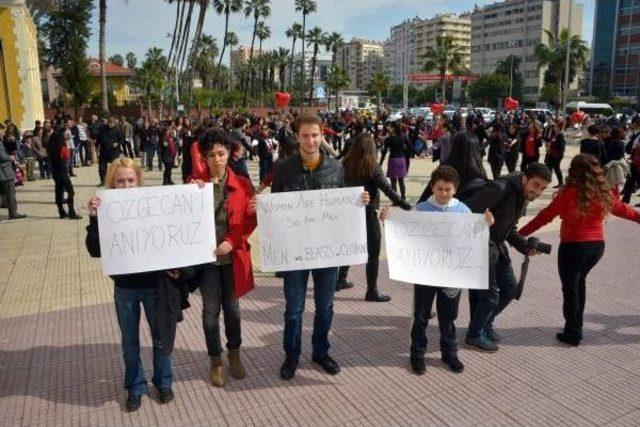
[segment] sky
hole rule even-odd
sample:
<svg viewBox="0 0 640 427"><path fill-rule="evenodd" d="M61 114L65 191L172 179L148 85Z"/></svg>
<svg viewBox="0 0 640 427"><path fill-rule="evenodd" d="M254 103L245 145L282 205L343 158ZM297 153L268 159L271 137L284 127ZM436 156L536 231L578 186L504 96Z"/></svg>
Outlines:
<svg viewBox="0 0 640 427"><path fill-rule="evenodd" d="M460 13L472 10L474 2L461 0L317 0L318 12L307 17L307 29L317 25L325 32L337 31L347 40L356 36L383 42L389 35L390 27L415 16L427 18L439 13ZM175 17L175 7L162 0L108 0L106 36L107 57L117 53L124 55L132 50L140 62L149 47L158 47L168 54ZM282 46L291 49L291 40L286 38L285 31L294 22L301 22L301 15L294 10L294 0L271 0L271 15L266 20L271 29L272 38L264 42L264 47L272 49ZM250 45L253 22L240 13L230 16L230 30L238 34L241 45ZM224 19L211 8L207 13L203 32L216 38L220 47L224 29ZM583 38L591 42L593 27L594 0L577 0L584 6L583 29ZM88 51L89 56L98 57L98 10L94 9ZM475 4L482 5L494 2L477 0ZM194 28L198 8L194 8L193 26ZM228 56L226 52L224 62L228 64ZM299 42L296 51L300 48Z"/></svg>

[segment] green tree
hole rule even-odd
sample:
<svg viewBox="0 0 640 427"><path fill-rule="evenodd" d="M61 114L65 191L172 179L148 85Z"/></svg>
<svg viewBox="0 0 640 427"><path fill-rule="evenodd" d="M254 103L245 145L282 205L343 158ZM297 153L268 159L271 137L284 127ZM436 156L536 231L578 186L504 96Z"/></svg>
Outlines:
<svg viewBox="0 0 640 427"><path fill-rule="evenodd" d="M553 83L546 83L541 89L539 97L541 101L555 106L559 106L558 91L556 85Z"/></svg>
<svg viewBox="0 0 640 427"><path fill-rule="evenodd" d="M135 69L135 68L137 64L137 59L136 55L132 52L128 52L130 53L127 53L126 58L127 68L131 69Z"/></svg>
<svg viewBox="0 0 640 427"><path fill-rule="evenodd" d="M589 57L589 49L587 44L578 34L570 37L568 29L563 29L556 38L551 32L544 30L549 40L549 44L540 44L536 46L535 53L538 63L539 68L548 67L548 72L552 77L558 91L558 99L563 99L563 95L564 91L569 89L564 87L564 83L566 63L567 46L569 46L569 85L574 80L579 70L581 70Z"/></svg>
<svg viewBox="0 0 640 427"><path fill-rule="evenodd" d="M301 36L302 48L302 61L301 76L300 80L302 84L302 87L304 87L305 77L305 52L306 30L306 16L317 11L317 2L314 0L294 0L295 10L297 12L302 12L302 32ZM300 94L300 105L302 105L304 97L303 89L301 89Z"/></svg>
<svg viewBox="0 0 640 427"><path fill-rule="evenodd" d="M202 34L196 44L196 50L193 64L194 70L200 79L203 85L203 88L211 88L212 86L211 77L212 79L215 69L215 58L218 54L218 49L216 41L211 35Z"/></svg>
<svg viewBox="0 0 640 427"><path fill-rule="evenodd" d="M278 70L279 87L281 91L285 91L286 68L289 63L289 50L285 48L281 47L275 52L274 55Z"/></svg>
<svg viewBox="0 0 640 427"><path fill-rule="evenodd" d="M429 72L435 69L440 76L440 81L442 96L442 101L446 103L446 76L447 72L453 73L463 66L463 48L455 42L452 36L448 34L446 35L437 35L435 46L427 46L425 56L426 60L423 70Z"/></svg>
<svg viewBox="0 0 640 427"><path fill-rule="evenodd" d="M335 69L335 65L338 49L344 44L344 40L341 34L337 32L332 32L331 34L327 34L324 41L326 50L328 52L332 52L331 70Z"/></svg>
<svg viewBox="0 0 640 427"><path fill-rule="evenodd" d="M73 104L76 110L82 107L91 97L91 79L87 68L86 49L88 40L91 34L89 24L93 8L93 0L65 0L60 3L60 9L48 13L43 22L43 31L47 36L46 48L44 52L45 62L61 70L62 74L61 86L73 97Z"/></svg>
<svg viewBox="0 0 640 427"><path fill-rule="evenodd" d="M307 47L313 47L313 52L311 65L310 86L309 95L310 101L310 105L313 105L313 101L314 81L317 62L317 57L319 50L319 46L324 43L325 39L325 35L322 31L322 29L316 26L310 30L307 36Z"/></svg>
<svg viewBox="0 0 640 427"><path fill-rule="evenodd" d="M260 21L257 28L256 32L256 36L259 41L259 56L262 56L263 53L262 50L264 40L265 40L271 37L271 31L270 27L266 25L265 21ZM255 96L255 80L256 79L252 78L252 83L254 87L253 93ZM264 89L264 78L261 85L261 89ZM265 61L262 61L268 65L269 60Z"/></svg>
<svg viewBox="0 0 640 427"><path fill-rule="evenodd" d="M292 89L292 81L294 73L293 64L294 66L295 47L297 39L302 38L302 25L298 23L293 23L291 27L286 30L286 34L287 38L292 38L292 42L291 55L289 69L289 76L288 87L291 92Z"/></svg>
<svg viewBox="0 0 640 427"><path fill-rule="evenodd" d="M509 87L509 78L503 74L491 74L483 75L473 82L469 84L468 89L469 96L474 103L474 105L481 105L486 106L491 105L495 105L494 102L508 95Z"/></svg>
<svg viewBox="0 0 640 427"><path fill-rule="evenodd" d="M116 54L110 57L109 56L108 62L115 64L119 66L123 66L125 61L123 56L120 54Z"/></svg>
<svg viewBox="0 0 640 427"><path fill-rule="evenodd" d="M511 95L513 98L521 100L524 93L524 79L521 72L520 67L522 61L521 57L514 55L510 55L502 61L498 61L495 68L495 73L507 76L508 78L512 76L512 88Z"/></svg>
<svg viewBox="0 0 640 427"><path fill-rule="evenodd" d="M377 96L377 108L379 114L382 107L382 95L388 91L390 83L389 78L385 74L381 73L377 73L372 76L370 83L369 81L368 90L371 96Z"/></svg>
<svg viewBox="0 0 640 427"><path fill-rule="evenodd" d="M337 67L333 67L329 75L326 80L326 85L328 90L331 95L332 91L336 100L336 109L337 107L337 98L339 91L348 87L350 83L350 79L347 73L344 69ZM329 100L329 109L330 107L330 98Z"/></svg>
<svg viewBox="0 0 640 427"><path fill-rule="evenodd" d="M219 69L221 65L224 55L227 44L228 46L229 24L229 18L231 13L237 13L241 11L243 4L243 0L213 0L213 6L217 14L220 15L224 14L225 18L225 26L224 31L223 44L218 63L217 68Z"/></svg>
<svg viewBox="0 0 640 427"><path fill-rule="evenodd" d="M260 18L270 16L271 11L270 4L270 0L247 0L244 10L244 14L246 18L253 17L254 22L249 61L249 68L252 74L254 73L253 64L253 54L258 27L258 22ZM246 74L243 91L243 98L242 107L246 108L248 85L249 87L249 75Z"/></svg>

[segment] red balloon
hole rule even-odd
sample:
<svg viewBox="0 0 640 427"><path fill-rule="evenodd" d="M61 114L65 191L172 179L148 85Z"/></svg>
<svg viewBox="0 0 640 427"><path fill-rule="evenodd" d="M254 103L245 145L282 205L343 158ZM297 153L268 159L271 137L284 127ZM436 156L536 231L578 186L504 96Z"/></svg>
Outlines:
<svg viewBox="0 0 640 427"><path fill-rule="evenodd" d="M576 111L570 115L573 124L581 123L583 121L585 117L585 113L582 111Z"/></svg>
<svg viewBox="0 0 640 427"><path fill-rule="evenodd" d="M518 100L514 99L510 97L505 97L503 103L505 110L509 111L514 110L518 108L519 104Z"/></svg>
<svg viewBox="0 0 640 427"><path fill-rule="evenodd" d="M291 99L291 95L290 93L282 92L276 92L275 97L275 102L278 108L283 108L287 107Z"/></svg>
<svg viewBox="0 0 640 427"><path fill-rule="evenodd" d="M441 114L443 113L445 108L444 104L438 103L431 104L430 111L434 114Z"/></svg>

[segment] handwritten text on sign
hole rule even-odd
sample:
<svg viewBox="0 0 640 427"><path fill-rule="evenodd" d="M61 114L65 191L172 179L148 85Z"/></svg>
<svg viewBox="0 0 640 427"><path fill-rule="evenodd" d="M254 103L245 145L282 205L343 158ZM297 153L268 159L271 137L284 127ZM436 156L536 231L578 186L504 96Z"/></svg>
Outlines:
<svg viewBox="0 0 640 427"><path fill-rule="evenodd" d="M385 221L385 237L390 279L411 283L441 287L480 289L487 289L489 273L488 264L488 252L489 230L482 214L468 214L392 211L389 218Z"/></svg>
<svg viewBox="0 0 640 427"><path fill-rule="evenodd" d="M104 273L110 275L170 269L216 261L212 253L216 246L212 185L208 184L203 188L199 188L195 185L188 185L145 187L126 189L106 190L100 193L101 204L98 210L98 219L102 265Z"/></svg>
<svg viewBox="0 0 640 427"><path fill-rule="evenodd" d="M258 195L258 229L261 249L262 271L285 271L361 264L367 262L367 247L365 209L360 200L363 191L362 187L305 191Z"/></svg>

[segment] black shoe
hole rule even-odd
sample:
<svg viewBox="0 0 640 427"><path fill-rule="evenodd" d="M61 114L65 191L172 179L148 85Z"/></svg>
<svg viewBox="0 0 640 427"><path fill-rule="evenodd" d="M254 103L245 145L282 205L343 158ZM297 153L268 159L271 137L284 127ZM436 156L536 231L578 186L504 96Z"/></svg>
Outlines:
<svg viewBox="0 0 640 427"><path fill-rule="evenodd" d="M353 287L355 285L351 282L343 281L338 281L336 284L336 292L345 289L349 289Z"/></svg>
<svg viewBox="0 0 640 427"><path fill-rule="evenodd" d="M412 369L415 374L419 375L424 375L426 371L426 364L424 358L411 358L410 360Z"/></svg>
<svg viewBox="0 0 640 427"><path fill-rule="evenodd" d="M454 355L442 355L442 361L455 373L459 373L463 372L464 368L464 364Z"/></svg>
<svg viewBox="0 0 640 427"><path fill-rule="evenodd" d="M78 213L73 212L68 214L68 219L73 220L77 220L82 219L82 216L77 214Z"/></svg>
<svg viewBox="0 0 640 427"><path fill-rule="evenodd" d="M128 412L132 412L136 411L140 408L141 404L141 395L137 395L130 392L127 399L126 404L126 408Z"/></svg>
<svg viewBox="0 0 640 427"><path fill-rule="evenodd" d="M9 216L10 221L11 220L16 219L22 219L27 217L27 215L23 214L17 214L13 216Z"/></svg>
<svg viewBox="0 0 640 427"><path fill-rule="evenodd" d="M171 402L174 398L174 393L173 393L171 388L161 388L158 390L159 394L159 398L160 402L164 404L167 403Z"/></svg>
<svg viewBox="0 0 640 427"><path fill-rule="evenodd" d="M59 217L60 219L64 219L68 217L67 213L63 210L59 211Z"/></svg>
<svg viewBox="0 0 640 427"><path fill-rule="evenodd" d="M332 359L329 355L326 355L322 357L312 357L313 362L317 363L323 368L325 372L329 373L331 375L336 375L340 372L340 368L336 361Z"/></svg>
<svg viewBox="0 0 640 427"><path fill-rule="evenodd" d="M72 174L69 174L69 176L74 177L78 176L74 173L70 173Z"/></svg>
<svg viewBox="0 0 640 427"><path fill-rule="evenodd" d="M563 333L558 333L556 334L556 338L561 342L569 345L577 347L580 343L580 339L575 337L570 336L562 332Z"/></svg>
<svg viewBox="0 0 640 427"><path fill-rule="evenodd" d="M293 379L297 368L298 360L292 358L286 357L281 367L280 371L280 375L281 379L287 381Z"/></svg>
<svg viewBox="0 0 640 427"><path fill-rule="evenodd" d="M376 288L375 290L371 291L367 291L365 298L365 301L374 302L389 302L391 299L391 297L387 295L380 294Z"/></svg>
<svg viewBox="0 0 640 427"><path fill-rule="evenodd" d="M480 336L475 338L466 337L464 341L465 345L468 347L486 352L492 353L498 351L498 347L494 342L483 336Z"/></svg>
<svg viewBox="0 0 640 427"><path fill-rule="evenodd" d="M490 340L496 343L499 343L501 340L501 336L493 329L487 329L486 332L486 337Z"/></svg>

